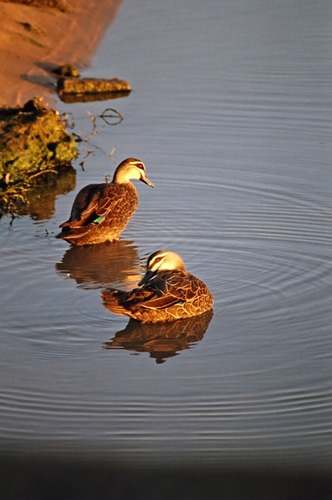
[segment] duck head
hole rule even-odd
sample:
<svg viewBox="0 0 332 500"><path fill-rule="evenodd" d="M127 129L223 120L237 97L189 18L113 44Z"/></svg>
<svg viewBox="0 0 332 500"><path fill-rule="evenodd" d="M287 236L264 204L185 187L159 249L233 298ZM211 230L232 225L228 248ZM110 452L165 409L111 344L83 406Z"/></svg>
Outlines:
<svg viewBox="0 0 332 500"><path fill-rule="evenodd" d="M179 255L174 252L165 250L160 250L155 252L148 257L146 273L145 274L139 283L140 286L146 283L156 275L160 271L183 270L185 269L184 263L182 259Z"/></svg>
<svg viewBox="0 0 332 500"><path fill-rule="evenodd" d="M128 183L132 179L136 179L141 181L152 187L155 185L147 178L146 173L146 168L144 164L141 160L134 158L128 158L120 163L117 168L114 174L113 180L112 182L119 184Z"/></svg>

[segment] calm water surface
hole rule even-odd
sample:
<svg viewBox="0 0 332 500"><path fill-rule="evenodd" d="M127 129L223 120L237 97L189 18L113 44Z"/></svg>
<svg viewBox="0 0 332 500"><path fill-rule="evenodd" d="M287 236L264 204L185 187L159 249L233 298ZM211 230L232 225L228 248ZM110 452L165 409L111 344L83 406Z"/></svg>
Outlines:
<svg viewBox="0 0 332 500"><path fill-rule="evenodd" d="M329 469L332 464L332 312L332 184L331 107L332 5L329 1L221 1L164 2L124 0L118 17L84 76L128 78L134 90L127 99L81 104L59 104L60 111L73 112L77 131L87 136L92 129L88 111L96 115L107 107L115 107L124 117L123 123L107 127L81 148L81 156L74 165L77 173L60 193L42 210L37 206L9 226L9 218L1 219L1 352L0 436L3 452L12 456L46 452L53 456L73 456L87 451L128 464L264 464ZM180 252L188 269L207 283L215 298L214 315L169 330L163 326L140 327L108 312L103 306L99 294L109 284L129 289L137 283L147 256L161 247ZM128 155L143 159L155 190L139 183L140 207L117 244L75 249L55 238L60 223L67 219L76 191L89 182L101 182Z"/></svg>

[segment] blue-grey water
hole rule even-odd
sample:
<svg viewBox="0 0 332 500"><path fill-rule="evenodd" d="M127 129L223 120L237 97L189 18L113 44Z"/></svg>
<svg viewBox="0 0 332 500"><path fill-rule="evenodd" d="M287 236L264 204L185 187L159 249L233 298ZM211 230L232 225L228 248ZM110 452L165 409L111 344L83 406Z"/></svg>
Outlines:
<svg viewBox="0 0 332 500"><path fill-rule="evenodd" d="M332 467L332 167L332 5L330 1L215 0L183 2L179 1L124 0L118 17L101 43L92 65L82 76L127 78L134 89L129 97L110 101L58 105L59 111L74 113L75 132L87 137L93 126L88 112L96 116L110 106L124 116L122 123L104 128L80 146L81 156L73 164L78 174L67 194L57 194L54 207L24 215L12 222L6 216L0 221L1 351L0 437L2 453L9 457L46 456L71 458L92 456L137 468L186 464L195 467L258 467L326 471ZM187 337L176 331L170 341L166 328L127 328L128 319L110 314L103 306L99 294L108 285L129 289L137 284L148 254L165 247L181 254L188 269L207 283L215 298L213 318L187 327ZM68 218L73 199L80 188L112 174L117 163L130 155L143 159L155 190L139 183L140 206L118 243L77 249L55 238L59 224ZM98 131L104 122L97 117Z"/></svg>

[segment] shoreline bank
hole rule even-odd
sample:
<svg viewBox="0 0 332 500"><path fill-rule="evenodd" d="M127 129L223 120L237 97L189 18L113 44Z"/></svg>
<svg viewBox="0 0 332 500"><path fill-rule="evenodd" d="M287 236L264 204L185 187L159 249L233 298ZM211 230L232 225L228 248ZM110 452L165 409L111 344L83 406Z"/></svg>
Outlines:
<svg viewBox="0 0 332 500"><path fill-rule="evenodd" d="M55 105L55 78L48 72L51 67L68 63L74 64L81 69L88 66L95 51L106 30L115 19L122 0L69 0L70 12L65 12L49 7L37 7L14 3L0 2L0 15L3 24L0 36L0 85L1 89L0 106L21 106L28 100L36 96L42 97L45 103Z"/></svg>

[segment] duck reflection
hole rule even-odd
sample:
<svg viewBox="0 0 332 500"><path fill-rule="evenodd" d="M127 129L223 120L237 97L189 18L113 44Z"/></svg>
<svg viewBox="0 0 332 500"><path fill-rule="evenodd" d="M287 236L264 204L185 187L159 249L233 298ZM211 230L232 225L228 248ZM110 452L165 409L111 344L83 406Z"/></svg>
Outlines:
<svg viewBox="0 0 332 500"><path fill-rule="evenodd" d="M100 289L118 282L130 288L140 279L140 266L137 249L132 241L120 240L112 243L107 242L97 245L79 246L72 246L65 252L61 261L56 264L56 269L59 274L63 274L75 280L80 288L91 289Z"/></svg>
<svg viewBox="0 0 332 500"><path fill-rule="evenodd" d="M120 331L110 340L104 344L105 349L126 349L130 351L141 353L146 352L150 353L150 357L156 360L158 364L164 363L167 359L179 354L179 352L190 348L202 339L208 327L213 315L212 309L200 315L189 318L177 320L173 322L149 324L150 323L140 323L134 320L130 319L125 329Z"/></svg>

